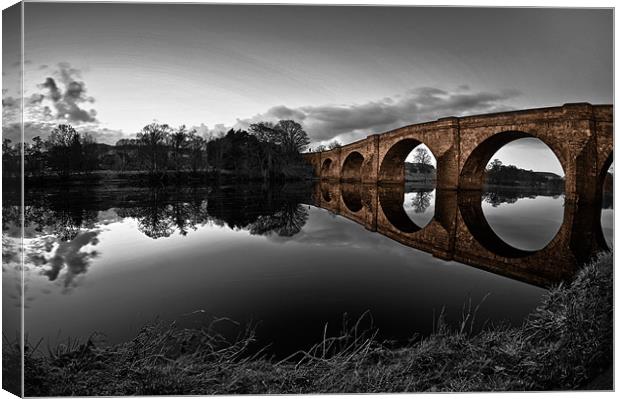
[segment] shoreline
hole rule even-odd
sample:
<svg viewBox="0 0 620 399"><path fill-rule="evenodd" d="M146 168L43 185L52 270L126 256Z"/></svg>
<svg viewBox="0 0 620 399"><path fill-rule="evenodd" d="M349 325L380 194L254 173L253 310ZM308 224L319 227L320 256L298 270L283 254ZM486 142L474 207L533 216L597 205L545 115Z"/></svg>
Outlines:
<svg viewBox="0 0 620 399"><path fill-rule="evenodd" d="M91 343L59 351L46 357L31 352L26 355L26 394L30 396L102 395L221 394L352 393L360 392L483 391L526 391L585 389L611 366L613 355L613 254L607 253L582 268L571 281L550 290L521 326L495 325L473 335L468 328L475 314L467 315L460 330L449 330L439 317L436 333L403 347L393 348L386 343L377 341L372 331L357 331L354 327L338 337L326 337L310 350L281 361L246 352L252 338L252 331L247 331L235 342L224 342L220 337L201 330L181 330L171 326L156 325L146 326L132 341L113 346L97 347ZM613 389L602 386L599 378L596 389ZM10 353L5 353L4 359L11 358Z"/></svg>

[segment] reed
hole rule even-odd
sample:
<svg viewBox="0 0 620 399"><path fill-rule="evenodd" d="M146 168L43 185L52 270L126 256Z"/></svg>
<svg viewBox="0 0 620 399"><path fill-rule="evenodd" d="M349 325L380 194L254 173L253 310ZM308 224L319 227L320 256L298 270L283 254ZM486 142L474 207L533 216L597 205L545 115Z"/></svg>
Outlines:
<svg viewBox="0 0 620 399"><path fill-rule="evenodd" d="M595 261L581 269L573 280L553 288L546 293L541 303L520 326L512 327L506 324L486 325L479 333L472 330L477 308L467 303L463 309L463 321L457 328L450 328L439 314L433 333L427 337L414 339L407 345L398 347L377 339L377 329L365 326L373 320L370 314L365 314L351 326L345 318L341 335L327 337L327 327L315 346L277 361L261 352L248 350L255 340L253 327L242 328L235 339L228 340L215 332L218 323L231 323L226 319L218 319L202 330L189 330L158 322L144 327L132 341L113 346L98 346L90 340L80 345L70 343L59 350L42 353L40 346L27 348L26 355L26 396L105 395L260 394L452 391L572 390L581 388L612 365L613 325L613 254L603 254ZM9 363L17 354L14 345L5 345L4 360Z"/></svg>

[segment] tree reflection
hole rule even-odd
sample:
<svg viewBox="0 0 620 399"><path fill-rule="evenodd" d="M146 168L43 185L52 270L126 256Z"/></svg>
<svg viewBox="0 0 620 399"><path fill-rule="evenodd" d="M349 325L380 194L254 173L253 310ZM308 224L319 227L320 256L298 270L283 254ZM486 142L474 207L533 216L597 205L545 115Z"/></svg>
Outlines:
<svg viewBox="0 0 620 399"><path fill-rule="evenodd" d="M252 235L268 235L274 233L280 236L287 237L291 237L299 233L305 224L309 215L307 209L300 204L287 204L284 208L276 212L272 215L259 216L257 220L249 225L249 230Z"/></svg>
<svg viewBox="0 0 620 399"><path fill-rule="evenodd" d="M486 191L482 193L482 200L490 204L494 207L497 207L503 203L512 204L523 198L535 198L538 196L548 196L556 198L563 194L562 188L552 187L545 188L510 190L503 189L500 191Z"/></svg>
<svg viewBox="0 0 620 399"><path fill-rule="evenodd" d="M276 235L290 237L300 232L308 218L308 210L301 204L309 201L310 189L297 190L293 188L244 185L212 189L207 187L143 187L113 188L105 187L79 190L74 188L31 192L26 195L27 203L24 208L26 241L24 246L26 267L44 276L50 281L61 281L65 289L76 286L77 278L87 272L91 263L100 254L91 247L97 245L99 233L105 229L106 219L99 220L100 213L105 214L112 209L119 218L130 218L136 220L138 230L150 238L159 239L176 234L184 237L207 223L248 231L254 235ZM8 244L8 237L21 237L19 195L7 195L3 204L3 244ZM6 266L11 259L18 259L17 246L3 245L3 262Z"/></svg>
<svg viewBox="0 0 620 399"><path fill-rule="evenodd" d="M419 190L415 192L414 191L414 195L412 199L411 204L415 213L423 213L430 207L432 198L432 192L428 190Z"/></svg>

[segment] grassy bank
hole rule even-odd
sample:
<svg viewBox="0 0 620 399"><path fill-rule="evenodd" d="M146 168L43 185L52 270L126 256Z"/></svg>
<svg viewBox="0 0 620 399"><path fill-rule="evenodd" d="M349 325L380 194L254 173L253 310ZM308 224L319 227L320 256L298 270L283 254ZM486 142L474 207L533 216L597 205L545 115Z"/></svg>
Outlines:
<svg viewBox="0 0 620 399"><path fill-rule="evenodd" d="M326 338L307 352L301 352L278 362L261 355L249 355L247 349L252 340L252 330L245 331L234 344L227 342L209 330L184 330L158 325L146 327L130 342L110 347L98 347L88 344L40 356L33 347L26 358L26 396L200 394L363 392L530 390L576 389L582 387L612 364L613 260L608 253L592 264L584 267L572 281L551 290L520 327L490 326L480 333L470 333L471 315L465 315L461 328L452 331L439 321L435 334L399 348L389 348L386 343L377 342L372 331L359 332L354 326L340 337Z"/></svg>

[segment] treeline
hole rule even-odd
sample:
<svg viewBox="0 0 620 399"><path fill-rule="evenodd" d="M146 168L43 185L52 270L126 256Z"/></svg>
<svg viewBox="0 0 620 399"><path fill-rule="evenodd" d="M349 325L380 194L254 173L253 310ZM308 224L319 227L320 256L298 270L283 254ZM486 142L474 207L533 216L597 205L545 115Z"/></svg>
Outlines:
<svg viewBox="0 0 620 399"><path fill-rule="evenodd" d="M537 172L530 170L521 169L513 165L503 165L500 160L494 159L489 165L486 170L486 183L493 185L516 186L524 186L531 187L542 186L556 188L561 190L564 186L564 179L556 174L547 172Z"/></svg>
<svg viewBox="0 0 620 399"><path fill-rule="evenodd" d="M166 124L152 123L142 128L134 138L120 140L113 146L96 142L91 135L81 133L69 124L61 124L54 128L46 140L36 137L29 143L24 143L24 173L27 178L41 178L51 176L66 179L70 177L91 175L98 171L110 171L125 175L142 175L158 180L172 176L177 177L213 178L226 177L251 180L296 179L311 177L311 167L305 164L301 154L310 141L300 124L291 120L282 120L275 124L264 122L251 125L249 131L232 129L222 136L212 139L206 139L183 125L175 129ZM9 139L3 139L3 177L18 178L21 173L20 159L21 155L20 143L13 144Z"/></svg>

